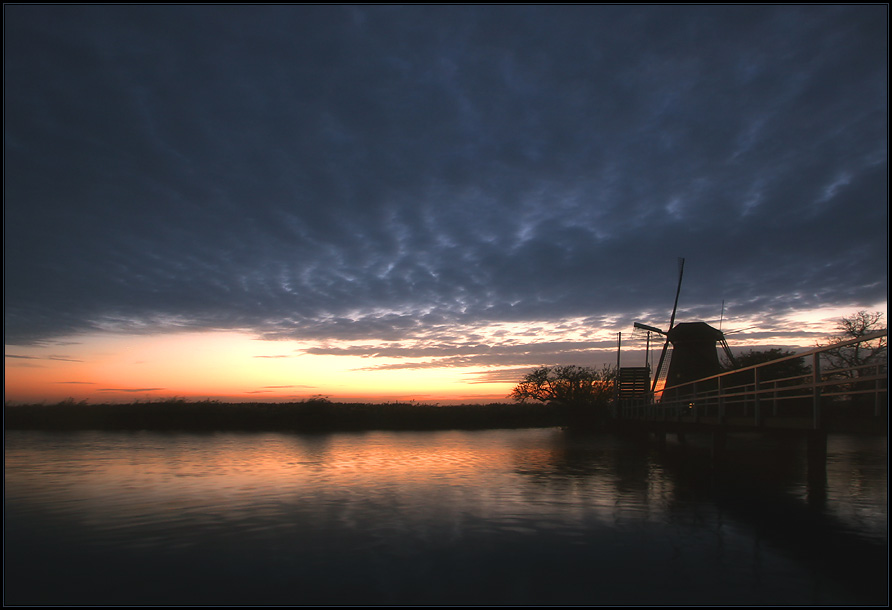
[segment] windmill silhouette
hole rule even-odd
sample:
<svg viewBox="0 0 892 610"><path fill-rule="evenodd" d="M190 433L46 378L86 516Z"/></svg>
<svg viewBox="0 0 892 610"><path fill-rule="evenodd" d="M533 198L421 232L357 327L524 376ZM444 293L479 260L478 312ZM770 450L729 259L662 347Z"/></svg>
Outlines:
<svg viewBox="0 0 892 610"><path fill-rule="evenodd" d="M735 361L722 331L703 322L675 323L676 316L684 268L684 259L679 257L679 274L675 300L671 315L668 329L664 331L656 327L635 322L633 327L662 335L665 339L653 380L651 392L656 392L659 382L663 381L663 387L670 387L717 374L722 371L716 348L717 343L721 345L730 361Z"/></svg>

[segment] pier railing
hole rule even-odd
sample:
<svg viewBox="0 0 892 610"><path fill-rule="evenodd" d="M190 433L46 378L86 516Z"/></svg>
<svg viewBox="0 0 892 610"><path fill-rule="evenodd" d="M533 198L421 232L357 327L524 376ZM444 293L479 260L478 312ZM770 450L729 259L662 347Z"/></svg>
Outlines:
<svg viewBox="0 0 892 610"><path fill-rule="evenodd" d="M828 417L834 419L877 417L888 414L887 345L872 355L868 362L857 362L849 366L830 368L828 356L870 341L875 341L887 336L887 330L881 330L861 337L756 365L732 370L699 380L664 388L658 400L625 401L620 407L620 416L625 419L657 420L755 427L823 428ZM780 363L801 358L809 365L807 373L790 377L776 378L770 370Z"/></svg>

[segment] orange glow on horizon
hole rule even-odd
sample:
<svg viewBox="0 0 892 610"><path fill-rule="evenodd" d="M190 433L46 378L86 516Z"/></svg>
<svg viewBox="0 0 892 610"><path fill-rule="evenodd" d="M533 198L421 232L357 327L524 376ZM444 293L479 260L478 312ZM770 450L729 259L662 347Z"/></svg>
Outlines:
<svg viewBox="0 0 892 610"><path fill-rule="evenodd" d="M431 368L404 370L369 370L369 359L356 356L323 356L301 353L301 344L291 341L262 341L237 332L206 332L146 336L120 335L99 335L60 341L61 347L17 347L6 350L5 399L9 402L55 402L67 399L109 402L150 401L174 397L231 401L296 401L321 395L337 401L376 402L407 401L430 402L500 402L505 400L512 386L505 383L487 384L487 392L466 383L467 369ZM399 360L382 358L376 364L394 363Z"/></svg>
<svg viewBox="0 0 892 610"><path fill-rule="evenodd" d="M10 403L57 402L71 398L95 403L149 401L178 397L193 400L213 399L229 402L290 402L321 396L337 402L415 402L440 404L510 402L509 395L516 382L504 374L536 366L454 356L465 346L460 342L444 344L447 350L428 352L426 342L409 340L405 342L342 341L318 350L321 344L286 340L265 340L237 331L207 331L144 335L98 334L66 337L35 346L6 346L5 371L5 400ZM615 332L611 329L589 329L582 317L567 320L481 324L449 330L452 336L475 337L470 350L502 347L529 350L538 345L578 342L587 346L582 350L565 352L568 359L582 358L581 364L599 366L599 361L612 365L616 363ZM813 347L819 337L831 336L840 317L858 310L853 307L794 313L779 321L779 331L760 330L728 336L732 349L765 345ZM644 362L644 339L623 333L622 366L638 366ZM734 320L735 327L763 327L756 318ZM652 345L653 357L658 355L659 346ZM876 305L876 310L885 310L885 303Z"/></svg>

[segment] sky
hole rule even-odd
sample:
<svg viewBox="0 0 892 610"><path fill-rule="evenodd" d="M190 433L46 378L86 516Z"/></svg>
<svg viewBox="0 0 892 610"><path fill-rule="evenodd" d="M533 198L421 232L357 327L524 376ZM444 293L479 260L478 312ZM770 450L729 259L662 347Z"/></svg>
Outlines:
<svg viewBox="0 0 892 610"><path fill-rule="evenodd" d="M645 340L634 321L667 329L679 278L678 258L685 260L676 322L705 321L725 331L731 347L811 348L834 332L837 318L862 310L886 312L888 289L888 5L610 6L25 5L4 4L4 293L5 397L7 401L133 401L171 397L288 401L323 395L335 400L504 401L514 383L535 365L615 363L619 343L624 365L643 365Z"/></svg>

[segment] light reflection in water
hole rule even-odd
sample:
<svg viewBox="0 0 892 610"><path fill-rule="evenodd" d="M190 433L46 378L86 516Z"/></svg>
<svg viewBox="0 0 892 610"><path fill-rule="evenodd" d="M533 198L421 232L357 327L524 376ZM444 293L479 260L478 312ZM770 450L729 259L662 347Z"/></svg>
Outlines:
<svg viewBox="0 0 892 610"><path fill-rule="evenodd" d="M606 435L574 436L559 430L506 430L502 431L304 435L270 434L6 433L6 546L12 595L28 602L257 603L829 603L853 601L852 583L827 581L808 560L789 550L803 542L785 540L762 521L784 497L795 499L794 514L814 517L802 494L806 487L801 451L777 445L746 459L769 462L771 475L757 487L769 507L752 504L696 453L657 453L651 444ZM821 511L865 538L886 541L885 443L832 439L829 448L826 502ZM52 587L33 581L50 567L58 579Z"/></svg>

